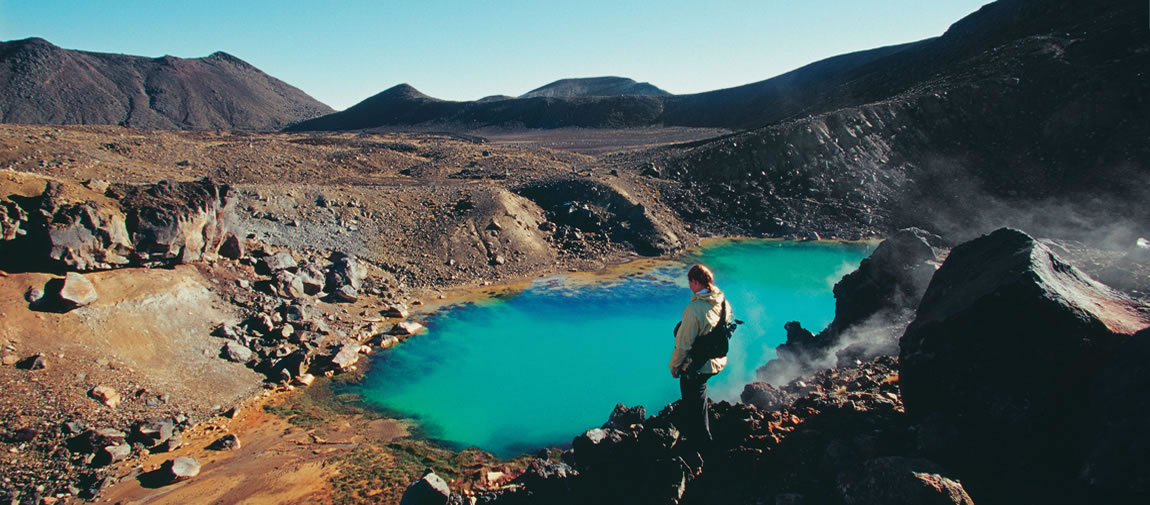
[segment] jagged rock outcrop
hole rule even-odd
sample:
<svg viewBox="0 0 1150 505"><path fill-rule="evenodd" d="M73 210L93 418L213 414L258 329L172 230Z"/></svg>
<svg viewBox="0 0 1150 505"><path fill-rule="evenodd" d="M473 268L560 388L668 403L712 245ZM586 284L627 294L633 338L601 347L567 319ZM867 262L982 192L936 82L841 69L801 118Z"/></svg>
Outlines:
<svg viewBox="0 0 1150 505"><path fill-rule="evenodd" d="M420 479L412 483L405 491L399 505L447 505L452 496L452 492L445 481L431 470L429 468Z"/></svg>
<svg viewBox="0 0 1150 505"><path fill-rule="evenodd" d="M84 271L113 268L127 265L134 249L123 212L118 207L107 202L102 204L97 200L74 201L68 197L62 183L50 181L46 186L39 205L37 222L29 226L44 226L34 234L47 240L47 257L69 269Z"/></svg>
<svg viewBox="0 0 1150 505"><path fill-rule="evenodd" d="M979 503L1082 502L1089 482L1081 477L1088 455L1098 449L1089 445L1105 425L1090 403L1094 386L1104 375L1104 367L1112 365L1135 333L1150 325L1147 310L1063 261L1046 246L1018 230L1002 229L955 247L931 281L913 320L900 341L901 387L907 413L919 423L919 445L924 454L956 471ZM1144 459L1135 466L1144 474L1149 470ZM1125 423L1120 416L1107 422Z"/></svg>
<svg viewBox="0 0 1150 505"><path fill-rule="evenodd" d="M228 185L218 185L208 179L191 182L162 181L155 184L138 186L119 184L97 191L76 184L43 178L44 191L36 197L13 197L1 201L3 236L0 240L0 250L5 252L0 262L0 267L15 270L45 269L50 270L89 271L131 266L155 267L194 262L214 255L232 227L234 219L234 202ZM38 176L25 175L28 180Z"/></svg>
<svg viewBox="0 0 1150 505"><path fill-rule="evenodd" d="M818 373L804 382L797 381L778 388L778 401L770 411L743 404L713 403L711 428L715 443L699 455L680 441L678 403L671 404L655 416L640 420L638 408L616 407L603 427L586 431L574 439L571 450L561 459L573 468L537 459L517 481L523 488L482 496L480 503L512 504L525 503L573 504L578 503L815 503L822 504L895 503L971 503L966 490L948 469L914 454L915 434L906 423L898 395L897 373L893 357L882 357L859 366Z"/></svg>
<svg viewBox="0 0 1150 505"><path fill-rule="evenodd" d="M931 278L946 255L943 238L916 228L909 228L898 231L882 242L868 258L863 259L857 269L843 277L833 288L836 303L834 320L817 336L794 321L785 324L787 340L776 348L777 357L760 368L757 373L759 380L778 385L825 368L864 362L881 355L893 355L899 353L898 342Z"/></svg>
<svg viewBox="0 0 1150 505"><path fill-rule="evenodd" d="M123 194L119 201L125 210L127 225L132 237L134 263L145 266L156 266L187 263L201 260L206 255L215 253L225 239L234 219L234 196L229 186L216 184L206 178L193 182L180 182L164 181L148 186L131 186L117 185L113 187L116 194Z"/></svg>

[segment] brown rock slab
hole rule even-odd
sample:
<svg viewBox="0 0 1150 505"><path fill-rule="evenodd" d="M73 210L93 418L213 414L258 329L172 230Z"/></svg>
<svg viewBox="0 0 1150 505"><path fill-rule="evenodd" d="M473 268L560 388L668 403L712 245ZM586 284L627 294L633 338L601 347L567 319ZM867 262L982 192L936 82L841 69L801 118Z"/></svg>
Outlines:
<svg viewBox="0 0 1150 505"><path fill-rule="evenodd" d="M110 387L101 385L93 388L89 393L90 396L100 401L111 408L116 408L121 401L121 396L115 389Z"/></svg>
<svg viewBox="0 0 1150 505"><path fill-rule="evenodd" d="M98 299L98 295L93 284L89 281L81 274L73 272L68 272L58 294L63 304L66 309L72 309L91 304Z"/></svg>

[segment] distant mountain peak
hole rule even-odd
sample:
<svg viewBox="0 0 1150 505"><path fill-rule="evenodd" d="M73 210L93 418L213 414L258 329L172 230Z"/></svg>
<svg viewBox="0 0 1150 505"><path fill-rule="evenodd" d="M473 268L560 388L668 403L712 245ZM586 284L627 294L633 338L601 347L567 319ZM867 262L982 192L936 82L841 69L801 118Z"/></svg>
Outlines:
<svg viewBox="0 0 1150 505"><path fill-rule="evenodd" d="M0 42L0 82L6 83L0 90L0 122L36 124L119 124L144 129L202 129L223 128L272 130L330 112L330 108L295 88L226 53L220 52L201 58L182 58L170 55L151 57L62 49L40 37Z"/></svg>
<svg viewBox="0 0 1150 505"><path fill-rule="evenodd" d="M591 97L637 95L669 95L671 94L646 82L640 83L628 78L613 76L602 76L604 77L572 78L558 80L524 94L520 98L545 97L563 98L578 97Z"/></svg>

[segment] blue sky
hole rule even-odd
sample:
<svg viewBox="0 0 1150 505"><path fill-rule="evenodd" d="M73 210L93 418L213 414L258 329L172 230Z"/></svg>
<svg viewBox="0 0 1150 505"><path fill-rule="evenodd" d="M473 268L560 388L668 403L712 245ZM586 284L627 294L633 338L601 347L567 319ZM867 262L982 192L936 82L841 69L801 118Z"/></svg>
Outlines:
<svg viewBox="0 0 1150 505"><path fill-rule="evenodd" d="M192 1L0 0L0 41L38 36L64 48L158 57L166 54L185 58L202 57L217 51L229 52L339 110L392 86L405 82L434 97L453 100L472 100L495 94L519 95L560 78L617 75L651 83L675 94L702 92L760 81L828 56L941 35L951 23L976 10L988 0L793 1L789 0L729 1L490 1L308 1L210 0Z"/></svg>

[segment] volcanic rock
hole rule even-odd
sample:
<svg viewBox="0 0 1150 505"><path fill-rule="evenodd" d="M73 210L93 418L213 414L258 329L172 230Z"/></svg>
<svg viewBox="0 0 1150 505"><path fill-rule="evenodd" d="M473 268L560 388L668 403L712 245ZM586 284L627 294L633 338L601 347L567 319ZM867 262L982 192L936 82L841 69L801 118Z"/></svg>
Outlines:
<svg viewBox="0 0 1150 505"><path fill-rule="evenodd" d="M0 200L0 241L11 241L19 237L27 234L27 229L28 215L26 211L14 202L7 200Z"/></svg>
<svg viewBox="0 0 1150 505"><path fill-rule="evenodd" d="M608 421L601 426L601 428L627 429L633 425L642 425L646 417L646 412L644 407L640 405L632 408L627 408L624 404L620 403L615 406L609 417Z"/></svg>
<svg viewBox="0 0 1150 505"><path fill-rule="evenodd" d="M916 228L900 230L882 242L868 258L862 260L858 268L841 279L833 288L836 301L835 318L828 327L815 336L796 321L786 323L787 340L776 348L777 357L759 369L757 375L760 380L778 385L825 368L865 362L877 356L897 354L899 339L938 265L945 256L941 238Z"/></svg>
<svg viewBox="0 0 1150 505"><path fill-rule="evenodd" d="M320 292L325 287L326 277L324 270L319 265L312 261L305 261L300 263L297 274L303 284L304 292L309 295L314 295Z"/></svg>
<svg viewBox="0 0 1150 505"><path fill-rule="evenodd" d="M944 471L937 465L926 460L900 457L886 457L866 461L861 467L842 474L838 478L838 487L844 503L851 505L973 505L974 503L959 482L941 475Z"/></svg>
<svg viewBox="0 0 1150 505"><path fill-rule="evenodd" d="M47 368L47 361L45 356L41 353L38 353L25 359L17 364L18 368L21 368L29 370L42 370Z"/></svg>
<svg viewBox="0 0 1150 505"><path fill-rule="evenodd" d="M119 443L121 444L111 445L104 447L94 460L98 465L109 465L126 459L132 454L132 447L127 443Z"/></svg>
<svg viewBox="0 0 1150 505"><path fill-rule="evenodd" d="M356 343L348 343L341 346L337 352L332 356L331 361L332 365L340 370L346 370L353 365L359 360L359 351L360 345Z"/></svg>
<svg viewBox="0 0 1150 505"><path fill-rule="evenodd" d="M325 290L333 293L343 286L351 286L357 290L361 288L363 280L367 273L366 269L359 260L352 256L341 252L337 252L332 254L331 260L333 263L327 275Z"/></svg>
<svg viewBox="0 0 1150 505"><path fill-rule="evenodd" d="M88 430L68 440L68 448L73 451L81 453L93 453L105 447L124 443L128 435L121 431L110 428L100 428L102 429Z"/></svg>
<svg viewBox="0 0 1150 505"><path fill-rule="evenodd" d="M349 303L355 303L358 299L358 290L354 287L350 285L344 285L335 290L332 294L333 299L338 302Z"/></svg>
<svg viewBox="0 0 1150 505"><path fill-rule="evenodd" d="M279 270L274 274L273 283L276 293L282 297L292 299L298 299L304 297L306 293L303 279L299 276L287 270Z"/></svg>
<svg viewBox="0 0 1150 505"><path fill-rule="evenodd" d="M243 257L246 253L243 241L233 233L228 233L221 244L218 250L218 254L225 258L237 260Z"/></svg>
<svg viewBox="0 0 1150 505"><path fill-rule="evenodd" d="M765 382L753 382L745 386L740 396L740 401L746 404L752 405L761 410L768 411L777 409L783 404L786 398L785 394L780 390Z"/></svg>
<svg viewBox="0 0 1150 505"><path fill-rule="evenodd" d="M83 271L112 268L127 265L134 248L124 215L120 210L91 201L72 201L62 183L49 180L40 198L39 212L46 234L36 234L47 242L42 245L34 243L33 247L43 247L48 257L69 269Z"/></svg>
<svg viewBox="0 0 1150 505"><path fill-rule="evenodd" d="M77 273L68 272L65 277L58 293L58 295L65 309L69 310L87 305L94 302L98 299L98 295L93 284L82 275Z"/></svg>
<svg viewBox="0 0 1150 505"><path fill-rule="evenodd" d="M282 252L267 256L260 259L257 265L264 274L274 274L282 270L288 270L297 268L297 263L293 257L288 252Z"/></svg>
<svg viewBox="0 0 1150 505"><path fill-rule="evenodd" d="M121 400L120 394L114 389L110 387L100 385L102 386L97 386L90 390L89 394L91 397L100 401L109 407L114 408L118 406Z"/></svg>
<svg viewBox="0 0 1150 505"><path fill-rule="evenodd" d="M6 353L0 358L0 362L5 366L11 366L16 364L20 361L18 355L10 353Z"/></svg>
<svg viewBox="0 0 1150 505"><path fill-rule="evenodd" d="M1079 442L1097 429L1098 419L1089 409L1090 386L1105 364L1131 335L1150 324L1150 319L1131 301L1062 260L1046 246L1018 230L1001 229L956 247L931 281L916 314L901 341L901 391L907 414L922 423L921 432L946 434L931 439L935 445L921 448L930 458L954 469L976 496L990 496L1000 503L1023 501L1062 501L1084 493L1078 477L1086 452Z"/></svg>
<svg viewBox="0 0 1150 505"><path fill-rule="evenodd" d="M222 451L239 449L241 445L240 441L235 434L228 434L218 439L207 447L212 450Z"/></svg>
<svg viewBox="0 0 1150 505"><path fill-rule="evenodd" d="M234 193L228 185L217 185L208 177L197 181L183 182L162 181L152 185L140 186L117 185L115 190L124 194L119 203L125 210L126 220L133 239L133 262L145 266L166 266L203 260L205 254L214 254L226 237L235 218L234 210L235 202Z"/></svg>
<svg viewBox="0 0 1150 505"><path fill-rule="evenodd" d="M394 318L406 318L409 314L407 307L401 303L396 303L388 306L382 313L383 317Z"/></svg>
<svg viewBox="0 0 1150 505"><path fill-rule="evenodd" d="M1087 501L1091 503L1131 504L1140 502L1150 491L1150 461L1145 456L1150 450L1150 441L1144 429L1150 422L1150 398L1144 393L1150 385L1150 369L1145 366L1150 359L1150 327L1137 333L1115 350L1113 358L1092 383L1088 414L1100 424L1088 434L1083 442L1087 450L1086 458L1081 467L1081 478L1086 484Z"/></svg>
<svg viewBox="0 0 1150 505"><path fill-rule="evenodd" d="M412 483L405 491L400 501L400 505L446 505L451 496L451 492L446 482L440 477L432 471L429 468L420 479Z"/></svg>
<svg viewBox="0 0 1150 505"><path fill-rule="evenodd" d="M237 363L245 363L251 360L253 355L252 351L248 348L237 342L233 341L228 341L223 347L221 353L224 358Z"/></svg>
<svg viewBox="0 0 1150 505"><path fill-rule="evenodd" d="M180 457L166 461L162 466L162 470L165 472L169 482L174 482L189 479L199 474L201 466L200 463L193 458L189 457Z"/></svg>
<svg viewBox="0 0 1150 505"><path fill-rule="evenodd" d="M536 458L529 463L523 474L516 478L513 483L522 484L528 487L536 498L551 497L561 497L569 495L572 490L570 479L577 476L578 472L568 465L561 462L552 462L542 459Z"/></svg>
<svg viewBox="0 0 1150 505"><path fill-rule="evenodd" d="M174 422L170 419L151 418L137 423L133 429L132 438L133 442L141 443L148 448L152 448L167 441L175 434L175 427Z"/></svg>
<svg viewBox="0 0 1150 505"><path fill-rule="evenodd" d="M389 334L393 335L406 336L414 335L419 332L424 328L421 324L411 321L398 322L389 330Z"/></svg>

